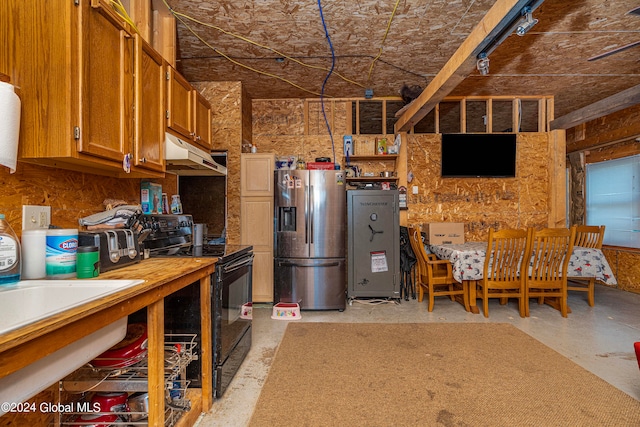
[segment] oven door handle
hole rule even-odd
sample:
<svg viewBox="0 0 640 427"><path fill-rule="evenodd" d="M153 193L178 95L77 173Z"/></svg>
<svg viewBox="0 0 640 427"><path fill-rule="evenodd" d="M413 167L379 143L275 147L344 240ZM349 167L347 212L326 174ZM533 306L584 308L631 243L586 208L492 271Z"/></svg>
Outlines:
<svg viewBox="0 0 640 427"><path fill-rule="evenodd" d="M311 265L301 264L290 262L279 262L278 264L279 266L292 267L330 267L337 266L341 263L337 262L331 262L320 264L315 264Z"/></svg>
<svg viewBox="0 0 640 427"><path fill-rule="evenodd" d="M252 254L249 256L228 264L224 264L221 266L223 274L224 273L230 273L239 269L247 265L252 263L254 256L254 254Z"/></svg>

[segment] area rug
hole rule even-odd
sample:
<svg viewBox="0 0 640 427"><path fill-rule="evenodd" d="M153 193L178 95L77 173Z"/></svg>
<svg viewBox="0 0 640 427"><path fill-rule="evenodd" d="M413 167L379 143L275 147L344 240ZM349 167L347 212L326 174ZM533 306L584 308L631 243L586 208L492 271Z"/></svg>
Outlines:
<svg viewBox="0 0 640 427"><path fill-rule="evenodd" d="M290 323L287 328L263 387L249 425L254 427L283 425L312 426L635 426L640 425L640 402L621 391L509 324L420 323L416 324L309 323Z"/></svg>

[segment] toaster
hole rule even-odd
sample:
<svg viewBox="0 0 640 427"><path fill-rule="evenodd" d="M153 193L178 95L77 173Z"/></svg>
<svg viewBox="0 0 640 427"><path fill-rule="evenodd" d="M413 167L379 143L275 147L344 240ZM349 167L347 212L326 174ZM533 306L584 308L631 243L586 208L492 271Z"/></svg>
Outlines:
<svg viewBox="0 0 640 427"><path fill-rule="evenodd" d="M100 255L100 271L105 272L133 264L138 263L141 259L140 249L137 233L129 229L114 229L95 232L80 232L78 236L78 242L79 246L98 246Z"/></svg>

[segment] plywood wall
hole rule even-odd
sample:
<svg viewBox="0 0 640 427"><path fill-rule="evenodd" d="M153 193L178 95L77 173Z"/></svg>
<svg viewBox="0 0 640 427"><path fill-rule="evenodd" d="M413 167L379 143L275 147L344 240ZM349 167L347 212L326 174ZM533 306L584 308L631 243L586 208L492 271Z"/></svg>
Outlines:
<svg viewBox="0 0 640 427"><path fill-rule="evenodd" d="M549 140L547 133L521 133L518 137L517 179L441 179L440 174L440 134L407 135L407 161L406 170L413 173L413 181L408 184L408 225L416 225L428 222L465 222L465 235L468 241L486 239L489 227L546 227L549 220L549 196L551 183L548 170ZM306 107L304 100L253 100L253 137L260 151L271 152L281 156L291 155L302 156L307 162L322 156L334 157L332 145L316 102ZM325 105L325 111L333 124L337 163L343 164L342 147L342 137L350 126L350 112L347 102L330 102ZM356 154L374 154L375 139L386 135L356 135L355 140ZM385 162L369 162L362 165L365 170L377 171L384 170L393 166ZM412 186L418 186L418 195L412 195ZM305 128L305 116L309 117L309 125Z"/></svg>
<svg viewBox="0 0 640 427"><path fill-rule="evenodd" d="M247 97L240 82L197 82L192 84L210 103L212 107L212 133L213 149L227 152L227 218L226 232L228 244L239 244L240 240L240 157L244 140L251 141L251 126L243 122L249 120L251 116L246 116L251 112L250 102Z"/></svg>
<svg viewBox="0 0 640 427"><path fill-rule="evenodd" d="M408 147L408 173L412 173L415 178L409 183L408 200L409 205L408 220L409 225L418 225L430 222L464 222L466 240L483 240L487 238L489 228L519 228L531 226L541 228L547 226L549 207L549 189L550 183L547 169L548 141L547 134L529 133L518 135L517 178L448 178L444 179L440 177L440 135L407 135ZM412 188L418 186L418 194L413 194Z"/></svg>
<svg viewBox="0 0 640 427"><path fill-rule="evenodd" d="M22 163L18 161L18 166L15 174L9 174L8 169L3 166L0 171L0 213L4 213L12 227L19 235L22 225L22 205L44 205L51 206L52 216L52 224L64 228L78 228L78 219L105 210L103 203L106 199L120 199L132 204L140 204L140 179L119 179ZM153 181L163 185L163 191L169 194L177 194L177 184L174 176L168 175L167 179L154 179Z"/></svg>

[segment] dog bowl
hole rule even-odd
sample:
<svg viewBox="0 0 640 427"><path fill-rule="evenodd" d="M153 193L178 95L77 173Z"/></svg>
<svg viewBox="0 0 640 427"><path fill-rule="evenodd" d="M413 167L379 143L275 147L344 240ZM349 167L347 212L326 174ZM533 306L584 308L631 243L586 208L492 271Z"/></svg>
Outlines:
<svg viewBox="0 0 640 427"><path fill-rule="evenodd" d="M278 303L273 306L272 316L270 318L278 320L297 320L301 319L300 309L299 304L295 303Z"/></svg>

